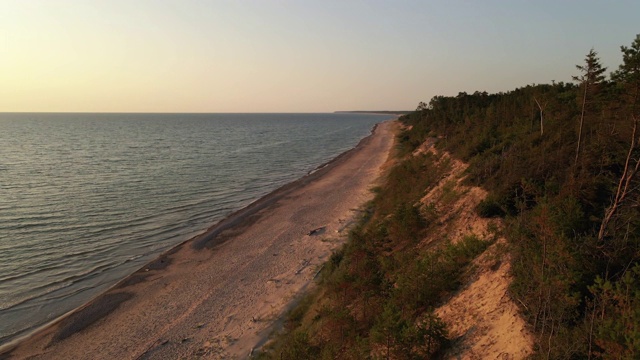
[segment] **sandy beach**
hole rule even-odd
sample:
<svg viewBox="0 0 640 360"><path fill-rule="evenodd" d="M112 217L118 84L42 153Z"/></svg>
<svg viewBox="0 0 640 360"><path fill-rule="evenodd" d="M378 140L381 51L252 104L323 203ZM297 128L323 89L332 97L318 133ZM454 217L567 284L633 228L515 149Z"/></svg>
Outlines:
<svg viewBox="0 0 640 360"><path fill-rule="evenodd" d="M153 261L86 305L4 352L0 359L162 359L195 358L223 359L248 357L252 350L263 342L291 303L311 282L332 251L344 241L346 229L357 215L358 208L373 196L370 189L376 182L393 145L393 122L385 122L376 127L375 131L355 148L309 175L270 194L227 218L203 234L180 245Z"/></svg>

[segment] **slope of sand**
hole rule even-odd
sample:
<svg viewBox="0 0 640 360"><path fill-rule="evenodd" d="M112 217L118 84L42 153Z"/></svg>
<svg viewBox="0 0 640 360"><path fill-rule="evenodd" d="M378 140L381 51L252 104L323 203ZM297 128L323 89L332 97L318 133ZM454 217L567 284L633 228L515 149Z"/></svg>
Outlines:
<svg viewBox="0 0 640 360"><path fill-rule="evenodd" d="M341 240L358 207L371 198L370 188L378 177L393 144L392 121L377 126L373 135L361 142L357 148L341 156L316 172L269 195L210 229L206 234L180 245L132 275L82 308L19 344L1 357L44 359L113 359L244 358L265 338L274 322L284 311L293 298L308 285L322 264ZM322 228L311 236L309 230Z"/></svg>
<svg viewBox="0 0 640 360"><path fill-rule="evenodd" d="M518 308L507 292L511 282L510 261L504 238L499 239L473 262L474 266L466 284L451 299L434 311L447 325L450 337L454 340L452 348L447 352L445 358L452 359L524 359L533 352L533 338L519 312ZM424 204L434 204L438 212L438 223L440 228L424 241L426 247L431 242L442 238L443 233L450 240L455 243L467 236L474 236L487 240L495 236L495 231L503 226L498 219L485 219L478 216L474 208L487 196L487 192L480 188L462 184L468 165L434 149L434 139L429 139L414 153L433 152L441 161L450 162L450 171L420 200Z"/></svg>

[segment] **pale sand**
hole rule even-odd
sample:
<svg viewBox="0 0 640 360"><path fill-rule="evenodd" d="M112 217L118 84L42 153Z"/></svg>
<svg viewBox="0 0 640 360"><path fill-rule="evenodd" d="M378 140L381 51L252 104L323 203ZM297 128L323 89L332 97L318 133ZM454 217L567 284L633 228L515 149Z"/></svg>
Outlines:
<svg viewBox="0 0 640 360"><path fill-rule="evenodd" d="M344 227L356 217L356 209L373 197L370 189L378 178L393 145L393 122L386 122L379 125L371 136L361 142L359 146L312 174L275 192L209 230L207 234L182 244L128 278L81 309L34 335L0 357L44 359L111 359L246 358L254 347L261 344L295 297L309 285L320 267L345 236ZM326 227L314 235L307 235L309 230Z"/></svg>
<svg viewBox="0 0 640 360"><path fill-rule="evenodd" d="M445 359L523 359L533 353L533 337L513 300L509 297L508 288L512 280L510 269L510 258L504 238L500 238L474 261L473 271L468 280L456 294L444 304L434 311L446 324L454 345L445 354ZM474 208L487 196L487 192L480 188L462 184L468 164L450 157L449 153L436 151L433 147L434 139L428 139L414 154L432 152L442 161L450 161L451 169L420 201L424 204L434 204L438 212L439 229L432 232L424 242L424 247L433 241L440 240L444 233L454 244L470 234L482 239L489 239L495 236L489 228L502 228L502 222L498 219L480 218ZM447 192L444 188L453 185Z"/></svg>

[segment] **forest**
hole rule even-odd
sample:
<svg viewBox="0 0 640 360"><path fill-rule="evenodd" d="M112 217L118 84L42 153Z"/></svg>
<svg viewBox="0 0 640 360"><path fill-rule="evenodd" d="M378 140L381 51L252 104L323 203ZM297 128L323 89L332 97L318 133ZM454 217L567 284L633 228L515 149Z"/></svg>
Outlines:
<svg viewBox="0 0 640 360"><path fill-rule="evenodd" d="M349 240L322 269L316 289L304 297L288 316L283 332L258 356L262 358L294 359L305 358L385 359L440 358L450 345L446 325L433 312L462 282L465 267L492 242L470 236L455 244L444 240L428 248L417 246L433 224L432 208L416 205L430 185L446 171L446 162L435 162L429 154L410 156L428 139L437 139L434 146L468 163L465 182L486 189L489 195L475 209L484 218L502 218L512 264L513 282L508 290L535 336L534 359L640 359L640 133L640 34L628 46L621 46L622 61L617 69L604 69L595 49L590 49L573 74L566 75L574 81L529 85L507 92L492 94L485 92L463 93L453 96L437 96L400 119L404 129L398 136L397 160L357 227L351 231Z"/></svg>

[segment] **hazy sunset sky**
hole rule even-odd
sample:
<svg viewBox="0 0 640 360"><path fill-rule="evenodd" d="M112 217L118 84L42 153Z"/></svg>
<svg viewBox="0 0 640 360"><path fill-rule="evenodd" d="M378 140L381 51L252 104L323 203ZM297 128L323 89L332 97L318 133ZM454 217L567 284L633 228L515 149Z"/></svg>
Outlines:
<svg viewBox="0 0 640 360"><path fill-rule="evenodd" d="M329 112L337 110L383 109L414 109L420 101L428 101L433 95L453 95L461 91L507 91L527 84L569 80L591 47L598 51L603 64L613 71L621 61L620 45L629 46L640 30L640 1L326 1L256 1L32 0L1 0L0 5L0 111L175 112Z"/></svg>

